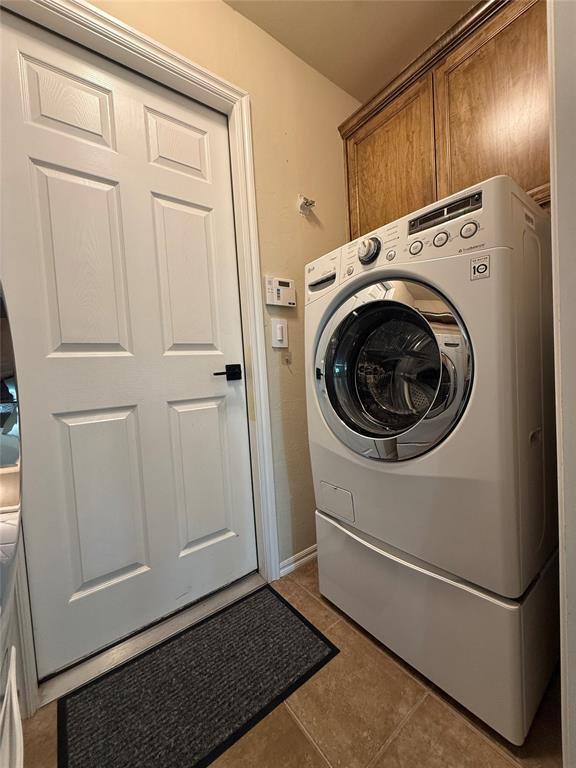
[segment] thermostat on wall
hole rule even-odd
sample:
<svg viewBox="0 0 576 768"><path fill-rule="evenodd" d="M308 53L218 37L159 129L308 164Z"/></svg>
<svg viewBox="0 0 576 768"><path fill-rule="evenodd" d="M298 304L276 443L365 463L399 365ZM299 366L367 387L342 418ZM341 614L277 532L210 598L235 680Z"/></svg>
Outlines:
<svg viewBox="0 0 576 768"><path fill-rule="evenodd" d="M266 276L266 305L287 306L292 307L296 306L296 300L294 279L284 279Z"/></svg>

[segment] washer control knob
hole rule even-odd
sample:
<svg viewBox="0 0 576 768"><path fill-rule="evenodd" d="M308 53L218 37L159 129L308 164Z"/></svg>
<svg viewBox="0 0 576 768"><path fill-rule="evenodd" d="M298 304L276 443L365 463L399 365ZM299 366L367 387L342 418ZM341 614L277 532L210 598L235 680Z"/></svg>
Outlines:
<svg viewBox="0 0 576 768"><path fill-rule="evenodd" d="M471 237L475 235L478 230L479 226L476 222L466 222L462 227L460 231L461 236L466 239Z"/></svg>
<svg viewBox="0 0 576 768"><path fill-rule="evenodd" d="M410 244L409 249L410 254L415 255L419 254L422 250L423 248L423 244L421 241L417 240L415 241L414 241Z"/></svg>
<svg viewBox="0 0 576 768"><path fill-rule="evenodd" d="M389 261L390 261L394 260L396 256L396 251L393 249L391 249L387 251L386 255L386 259Z"/></svg>
<svg viewBox="0 0 576 768"><path fill-rule="evenodd" d="M434 246L439 247L445 245L449 238L448 232L442 231L436 234L433 240Z"/></svg>
<svg viewBox="0 0 576 768"><path fill-rule="evenodd" d="M361 263L366 265L372 263L379 255L381 247L381 241L376 237L371 237L364 240L359 244L358 251L358 258Z"/></svg>

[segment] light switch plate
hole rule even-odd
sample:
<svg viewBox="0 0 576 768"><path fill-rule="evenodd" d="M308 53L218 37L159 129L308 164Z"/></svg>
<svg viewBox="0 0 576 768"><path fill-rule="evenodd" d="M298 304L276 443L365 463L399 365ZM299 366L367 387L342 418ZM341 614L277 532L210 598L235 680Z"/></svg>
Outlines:
<svg viewBox="0 0 576 768"><path fill-rule="evenodd" d="M272 348L288 348L288 328L286 319L272 318L271 324L272 334Z"/></svg>

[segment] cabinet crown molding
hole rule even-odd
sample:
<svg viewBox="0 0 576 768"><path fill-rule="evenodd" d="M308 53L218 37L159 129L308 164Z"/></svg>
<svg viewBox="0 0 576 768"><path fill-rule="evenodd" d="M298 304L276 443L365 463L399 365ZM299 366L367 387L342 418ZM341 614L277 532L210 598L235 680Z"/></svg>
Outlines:
<svg viewBox="0 0 576 768"><path fill-rule="evenodd" d="M459 45L463 40L474 32L505 6L513 2L523 6L532 4L535 0L484 0L475 6L452 27L440 37L423 53L372 98L349 117L339 127L339 131L343 139L349 138L352 134L385 106L435 65L449 52Z"/></svg>

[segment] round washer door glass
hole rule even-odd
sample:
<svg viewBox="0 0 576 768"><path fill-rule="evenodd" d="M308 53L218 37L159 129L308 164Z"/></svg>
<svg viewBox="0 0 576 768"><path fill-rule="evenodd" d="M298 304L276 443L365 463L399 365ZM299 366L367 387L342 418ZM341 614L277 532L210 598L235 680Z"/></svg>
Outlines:
<svg viewBox="0 0 576 768"><path fill-rule="evenodd" d="M443 441L457 425L467 405L473 377L473 357L471 343L462 319L445 297L434 287L413 279L395 277L366 284L347 297L333 310L320 335L314 358L315 386L319 405L327 425L338 439L353 451L367 458L391 462L407 460L426 453Z"/></svg>
<svg viewBox="0 0 576 768"><path fill-rule="evenodd" d="M442 380L442 357L435 335L429 324L420 313L402 303L391 301L377 301L357 308L338 326L329 343L325 360L325 380L327 393L333 408L345 424L356 432L371 438L392 438L410 430L424 418L435 402Z"/></svg>

